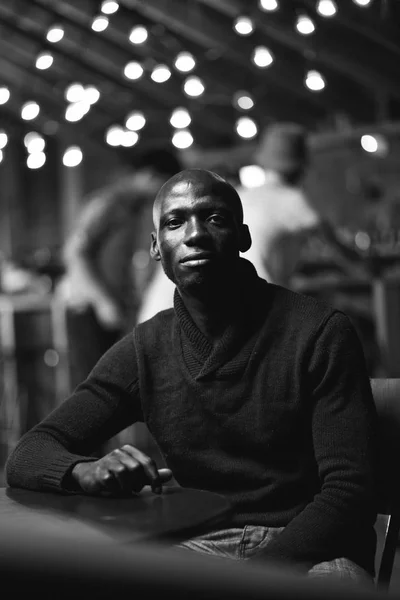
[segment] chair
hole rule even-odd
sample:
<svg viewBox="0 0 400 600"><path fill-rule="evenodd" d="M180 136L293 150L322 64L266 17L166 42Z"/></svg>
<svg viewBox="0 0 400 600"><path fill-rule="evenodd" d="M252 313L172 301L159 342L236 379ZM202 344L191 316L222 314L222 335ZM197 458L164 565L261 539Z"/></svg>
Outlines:
<svg viewBox="0 0 400 600"><path fill-rule="evenodd" d="M390 585L397 547L399 542L400 522L400 394L400 378L389 378L385 379L371 379L371 385L379 419L379 435L378 462L379 470L378 515L386 515L387 519L382 552L377 561L377 570L376 585L378 589L387 591Z"/></svg>

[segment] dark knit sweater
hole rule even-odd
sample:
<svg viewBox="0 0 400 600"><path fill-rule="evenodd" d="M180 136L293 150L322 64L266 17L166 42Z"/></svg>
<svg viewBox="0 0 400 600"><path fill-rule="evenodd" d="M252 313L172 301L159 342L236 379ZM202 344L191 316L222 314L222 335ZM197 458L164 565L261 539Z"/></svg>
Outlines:
<svg viewBox="0 0 400 600"><path fill-rule="evenodd" d="M214 345L197 328L176 292L174 310L164 311L139 326L104 355L85 382L56 410L22 438L6 464L8 485L67 493L66 476L77 461L94 459L89 454L119 430L138 420L146 422L176 480L183 486L210 490L226 495L233 506L232 525L287 526L264 554L269 557L309 565L342 556L348 557L373 573L375 538L374 470L376 415L361 344L349 320L344 314L313 299L267 283L257 277L250 263L242 261L244 284L228 309L232 324Z"/></svg>

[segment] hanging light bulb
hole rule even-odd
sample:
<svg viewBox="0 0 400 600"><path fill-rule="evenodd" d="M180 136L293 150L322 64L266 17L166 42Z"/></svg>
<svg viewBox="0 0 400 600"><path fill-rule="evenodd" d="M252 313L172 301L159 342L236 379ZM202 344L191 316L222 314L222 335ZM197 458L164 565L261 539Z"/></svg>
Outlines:
<svg viewBox="0 0 400 600"><path fill-rule="evenodd" d="M259 0L259 6L261 10L271 12L277 10L279 6L277 0Z"/></svg>
<svg viewBox="0 0 400 600"><path fill-rule="evenodd" d="M143 26L135 26L131 31L129 37L129 41L134 44L140 44L144 43L147 39L148 38L148 34L147 29Z"/></svg>
<svg viewBox="0 0 400 600"><path fill-rule="evenodd" d="M234 24L234 28L236 32L240 35L246 36L251 34L254 30L254 25L252 20L248 17L243 16L240 16L235 20Z"/></svg>
<svg viewBox="0 0 400 600"><path fill-rule="evenodd" d="M196 66L196 62L192 54L188 52L183 51L177 55L174 63L176 68L177 69L182 72L188 72L192 70Z"/></svg>
<svg viewBox="0 0 400 600"><path fill-rule="evenodd" d="M0 149L4 149L7 144L8 140L8 138L7 134L4 130L0 130Z"/></svg>
<svg viewBox="0 0 400 600"><path fill-rule="evenodd" d="M119 8L119 4L115 1L111 0L104 0L101 5L101 9L100 9L103 14L111 14L115 13L118 9Z"/></svg>
<svg viewBox="0 0 400 600"><path fill-rule="evenodd" d="M306 76L305 83L308 88L313 91L321 91L325 86L325 80L319 72L315 70L308 71Z"/></svg>
<svg viewBox="0 0 400 600"><path fill-rule="evenodd" d="M171 72L168 67L168 66L160 64L156 66L153 70L151 74L151 79L154 81L158 83L162 83L168 80L171 76Z"/></svg>
<svg viewBox="0 0 400 600"><path fill-rule="evenodd" d="M23 106L21 112L21 118L25 120L31 120L37 117L40 111L40 107L39 106L36 102L32 101L28 102L26 102Z"/></svg>
<svg viewBox="0 0 400 600"><path fill-rule="evenodd" d="M318 4L317 5L317 12L322 16L326 17L330 17L336 14L337 10L337 6L333 0L319 0Z"/></svg>
<svg viewBox="0 0 400 600"><path fill-rule="evenodd" d="M193 144L193 136L188 130L184 129L180 129L174 133L172 138L172 142L174 146L180 149L185 149L189 147Z"/></svg>
<svg viewBox="0 0 400 600"><path fill-rule="evenodd" d="M176 108L171 115L170 120L171 125L177 129L183 129L189 126L191 122L191 118L189 112L184 108Z"/></svg>
<svg viewBox="0 0 400 600"><path fill-rule="evenodd" d="M32 169L36 169L40 168L45 164L46 160L46 156L44 152L40 151L41 152L35 152L28 155L26 163L28 168Z"/></svg>
<svg viewBox="0 0 400 600"><path fill-rule="evenodd" d="M266 47L262 46L257 46L253 52L252 59L255 65L261 68L265 68L269 66L273 63L273 57L270 51Z"/></svg>
<svg viewBox="0 0 400 600"><path fill-rule="evenodd" d="M130 61L132 62L127 63L124 69L124 74L126 78L133 80L138 79L142 76L144 71L142 66L138 62L134 61Z"/></svg>
<svg viewBox="0 0 400 600"><path fill-rule="evenodd" d="M47 40L52 43L56 43L60 41L63 38L64 34L64 29L59 25L53 25L48 31L46 37Z"/></svg>
<svg viewBox="0 0 400 600"><path fill-rule="evenodd" d="M47 69L52 65L53 61L54 60L52 55L51 54L46 52L47 53L43 53L39 54L36 60L36 68L43 70Z"/></svg>
<svg viewBox="0 0 400 600"><path fill-rule="evenodd" d="M81 162L83 158L83 154L81 150L78 146L70 146L65 151L62 159L64 166L69 167L74 167L78 166Z"/></svg>
<svg viewBox="0 0 400 600"><path fill-rule="evenodd" d="M127 116L125 124L128 129L132 131L138 131L144 127L146 123L146 119L142 112L138 111L133 111L135 112L132 112Z"/></svg>
<svg viewBox="0 0 400 600"><path fill-rule="evenodd" d="M252 98L248 92L241 91L237 91L234 95L233 99L234 105L241 109L242 110L249 110L253 108L254 106L254 102Z"/></svg>
<svg viewBox="0 0 400 600"><path fill-rule="evenodd" d="M192 76L187 78L184 84L184 90L187 95L195 97L199 96L204 93L205 88L203 83L199 77Z"/></svg>
<svg viewBox="0 0 400 600"><path fill-rule="evenodd" d="M10 96L10 92L8 88L4 86L3 86L1 87L0 88L0 105L4 104L9 100Z"/></svg>
<svg viewBox="0 0 400 600"><path fill-rule="evenodd" d="M250 139L256 136L258 132L257 126L254 120L248 117L240 117L237 121L235 126L237 134L241 137L248 139Z"/></svg>
<svg viewBox="0 0 400 600"><path fill-rule="evenodd" d="M101 32L105 30L108 26L109 22L108 18L105 16L98 16L93 19L91 27L95 32Z"/></svg>
<svg viewBox="0 0 400 600"><path fill-rule="evenodd" d="M315 31L315 26L311 18L305 15L300 15L297 20L296 25L296 27L297 31L303 35L309 35Z"/></svg>

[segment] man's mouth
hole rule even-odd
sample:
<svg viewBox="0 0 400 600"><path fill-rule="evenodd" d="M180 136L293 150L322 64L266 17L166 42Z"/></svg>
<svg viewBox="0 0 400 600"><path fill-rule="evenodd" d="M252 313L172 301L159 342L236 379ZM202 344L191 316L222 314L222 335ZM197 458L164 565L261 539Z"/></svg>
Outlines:
<svg viewBox="0 0 400 600"><path fill-rule="evenodd" d="M186 266L193 267L202 266L207 264L211 262L212 258L212 254L208 252L196 252L198 253L193 253L182 258L180 262Z"/></svg>

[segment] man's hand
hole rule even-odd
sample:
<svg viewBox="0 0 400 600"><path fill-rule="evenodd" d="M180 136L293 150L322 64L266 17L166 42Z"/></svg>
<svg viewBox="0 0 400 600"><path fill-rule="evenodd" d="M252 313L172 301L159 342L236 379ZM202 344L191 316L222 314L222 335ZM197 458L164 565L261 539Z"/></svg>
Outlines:
<svg viewBox="0 0 400 600"><path fill-rule="evenodd" d="M136 448L127 444L119 449L115 449L97 461L76 463L71 474L73 479L77 482L82 490L88 494L100 495L105 494L114 496L127 495L140 492L145 485L150 485L153 491L158 494L162 492L162 484L172 479L172 473L170 469L157 469L155 461Z"/></svg>

